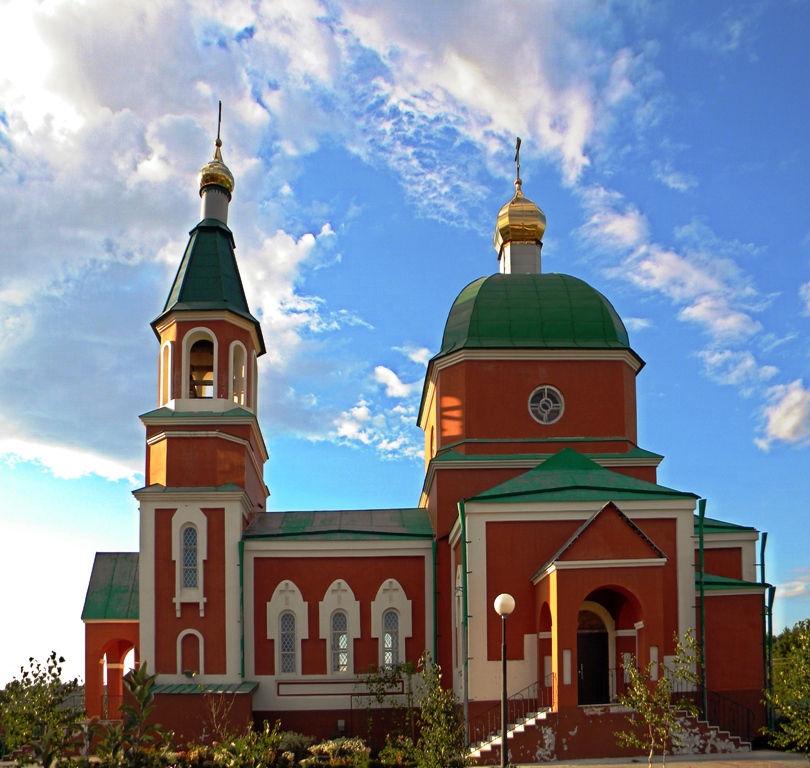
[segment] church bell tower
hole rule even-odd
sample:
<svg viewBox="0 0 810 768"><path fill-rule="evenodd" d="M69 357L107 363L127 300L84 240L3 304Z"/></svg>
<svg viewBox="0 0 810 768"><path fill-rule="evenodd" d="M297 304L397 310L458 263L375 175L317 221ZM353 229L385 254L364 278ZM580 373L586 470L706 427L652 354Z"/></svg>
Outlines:
<svg viewBox="0 0 810 768"><path fill-rule="evenodd" d="M259 322L250 312L235 257L233 234L227 225L228 211L234 188L234 177L222 158L219 134L213 158L200 172L201 220L193 229L163 310L151 324L159 342L157 408L140 417L146 428L145 487L134 493L140 504L140 656L166 681L186 682L192 676L209 683L235 682L241 675L242 622L238 602L225 597L240 592L240 542L243 531L255 514L264 511L268 493L263 480L263 465L268 457L257 418L258 358L266 351Z"/></svg>

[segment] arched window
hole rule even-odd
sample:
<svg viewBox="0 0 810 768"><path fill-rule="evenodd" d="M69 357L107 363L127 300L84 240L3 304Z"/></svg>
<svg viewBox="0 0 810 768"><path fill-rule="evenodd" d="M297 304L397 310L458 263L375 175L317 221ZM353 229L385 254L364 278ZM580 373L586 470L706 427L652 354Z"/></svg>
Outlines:
<svg viewBox="0 0 810 768"><path fill-rule="evenodd" d="M286 674L293 674L297 672L296 655L296 624L295 615L290 612L285 612L280 617L279 637L280 641L280 672Z"/></svg>
<svg viewBox="0 0 810 768"><path fill-rule="evenodd" d="M331 628L331 672L348 672L349 659L348 636L348 625L347 614L342 611L337 611L332 615Z"/></svg>
<svg viewBox="0 0 810 768"><path fill-rule="evenodd" d="M396 611L392 610L388 610L383 615L383 667L390 668L399 663L399 617Z"/></svg>
<svg viewBox="0 0 810 768"><path fill-rule="evenodd" d="M182 587L194 589L198 588L198 548L197 529L192 526L188 526L182 529Z"/></svg>
<svg viewBox="0 0 810 768"><path fill-rule="evenodd" d="M234 342L231 348L231 397L234 403L243 406L247 405L247 356L244 346L238 342Z"/></svg>
<svg viewBox="0 0 810 768"><path fill-rule="evenodd" d="M193 399L200 398L210 399L214 397L214 344L212 340L203 338L194 342L189 352L189 392L188 397Z"/></svg>

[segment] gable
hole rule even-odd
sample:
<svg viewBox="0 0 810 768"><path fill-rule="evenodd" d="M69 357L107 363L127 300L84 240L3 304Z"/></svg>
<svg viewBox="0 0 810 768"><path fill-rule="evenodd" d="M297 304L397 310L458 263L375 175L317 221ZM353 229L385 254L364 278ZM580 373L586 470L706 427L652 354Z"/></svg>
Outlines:
<svg viewBox="0 0 810 768"><path fill-rule="evenodd" d="M666 558L647 536L613 504L609 503L587 522L580 530L556 559L560 561L629 560L656 558Z"/></svg>

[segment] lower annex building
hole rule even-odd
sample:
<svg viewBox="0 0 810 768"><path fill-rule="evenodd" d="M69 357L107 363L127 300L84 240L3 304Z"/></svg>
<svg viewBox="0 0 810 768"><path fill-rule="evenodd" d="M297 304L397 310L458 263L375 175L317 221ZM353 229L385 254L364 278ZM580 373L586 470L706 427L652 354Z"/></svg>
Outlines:
<svg viewBox="0 0 810 768"><path fill-rule="evenodd" d="M623 684L622 666L632 655L659 675L675 651L675 638L699 629L703 593L705 684L738 736L749 738L764 721L766 618L774 593L757 569L759 534L754 528L706 518L700 543L696 495L656 484L661 455L637 446L636 377L644 363L631 346L625 326L608 299L581 279L540 271L545 215L522 192L518 173L515 196L499 211L494 241L500 272L465 286L450 309L439 352L428 364L418 419L425 436L425 480L417 506L407 509L267 512L263 467L268 456L257 416L258 358L265 350L261 326L247 306L227 219L234 183L217 141L215 156L200 172L201 220L193 230L162 313L151 324L159 341L157 409L140 416L146 430L145 486L134 493L140 504L140 550L135 553L97 553L82 616L86 630L86 703L89 716L114 716L121 701L123 660L131 649L158 674L158 720L190 738L199 734L203 717L200 691L234 692L235 714L322 737L363 731L366 716L357 708L361 674L431 652L465 709L472 735L480 730L482 714L500 701L500 619L491 606L496 595L513 594L517 606L508 621L509 696L535 697L548 713L510 742L514 759L532 760L620 755L612 735L622 717L613 704ZM694 741L698 750L739 744L704 728Z"/></svg>

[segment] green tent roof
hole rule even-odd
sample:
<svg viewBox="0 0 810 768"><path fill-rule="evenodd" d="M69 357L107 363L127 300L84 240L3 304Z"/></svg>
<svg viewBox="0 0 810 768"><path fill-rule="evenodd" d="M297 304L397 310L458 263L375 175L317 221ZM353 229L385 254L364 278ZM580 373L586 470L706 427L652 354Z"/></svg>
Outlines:
<svg viewBox="0 0 810 768"><path fill-rule="evenodd" d="M206 218L190 231L190 238L173 284L161 315L152 322L153 327L170 311L228 310L252 322L256 327L262 353L265 349L259 321L250 313L234 252L235 244L231 230L223 223L215 219Z"/></svg>
<svg viewBox="0 0 810 768"><path fill-rule="evenodd" d="M495 502L517 497L522 501L562 501L642 499L649 500L683 498L698 498L695 494L679 491L618 473L602 467L595 462L570 448L565 448L541 464L521 475L473 497L468 501L485 502Z"/></svg>
<svg viewBox="0 0 810 768"><path fill-rule="evenodd" d="M139 557L138 553L96 553L81 618L85 620L137 620L139 616L139 584L138 569Z"/></svg>
<svg viewBox="0 0 810 768"><path fill-rule="evenodd" d="M271 512L256 515L244 533L244 539L270 538L350 540L404 538L433 538L433 533L427 510L420 508L400 509Z"/></svg>
<svg viewBox="0 0 810 768"><path fill-rule="evenodd" d="M572 276L552 274L499 274L480 278L464 288L453 304L446 323L439 357L464 348L532 348L629 349L629 339L624 324L609 301L599 292L583 281Z"/></svg>

